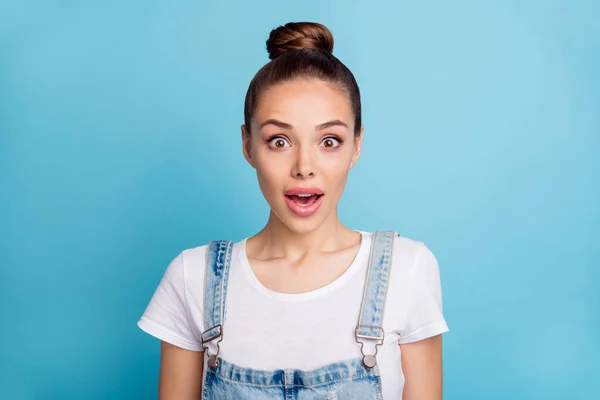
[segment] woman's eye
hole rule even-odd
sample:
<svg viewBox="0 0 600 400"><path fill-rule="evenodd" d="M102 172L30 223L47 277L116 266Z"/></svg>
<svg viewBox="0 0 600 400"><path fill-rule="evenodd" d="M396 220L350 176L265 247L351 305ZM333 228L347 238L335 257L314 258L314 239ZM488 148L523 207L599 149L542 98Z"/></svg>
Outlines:
<svg viewBox="0 0 600 400"><path fill-rule="evenodd" d="M287 140L281 137L276 137L269 140L269 146L272 148L280 149L281 148L289 147L289 144Z"/></svg>
<svg viewBox="0 0 600 400"><path fill-rule="evenodd" d="M338 139L333 137L327 137L329 138L325 138L322 142L322 145L327 148L333 148L338 147L341 143L342 142Z"/></svg>

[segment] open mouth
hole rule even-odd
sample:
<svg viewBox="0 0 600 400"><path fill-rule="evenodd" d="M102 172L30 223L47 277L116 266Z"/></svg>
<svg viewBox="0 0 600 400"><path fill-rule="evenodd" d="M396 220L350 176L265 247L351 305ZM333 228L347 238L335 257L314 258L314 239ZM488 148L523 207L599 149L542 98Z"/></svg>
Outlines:
<svg viewBox="0 0 600 400"><path fill-rule="evenodd" d="M317 201L324 195L322 194L311 194L307 193L305 194L286 195L286 197L296 204L302 207L307 207L313 204Z"/></svg>
<svg viewBox="0 0 600 400"><path fill-rule="evenodd" d="M324 195L324 192L318 188L314 187L312 188L296 187L286 191L284 194L286 199L287 204L291 211L300 216L306 217L315 214L318 210L323 202L322 199Z"/></svg>

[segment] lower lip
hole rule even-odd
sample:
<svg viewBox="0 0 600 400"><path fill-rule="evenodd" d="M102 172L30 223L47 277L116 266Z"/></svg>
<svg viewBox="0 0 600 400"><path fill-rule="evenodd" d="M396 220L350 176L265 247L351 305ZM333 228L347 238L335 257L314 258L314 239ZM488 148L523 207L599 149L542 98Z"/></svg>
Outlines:
<svg viewBox="0 0 600 400"><path fill-rule="evenodd" d="M309 205L305 206L300 205L294 202L293 200L286 196L285 197L287 204L291 211L300 216L306 217L311 215L317 212L321 205L323 201L324 196L322 194L316 201Z"/></svg>

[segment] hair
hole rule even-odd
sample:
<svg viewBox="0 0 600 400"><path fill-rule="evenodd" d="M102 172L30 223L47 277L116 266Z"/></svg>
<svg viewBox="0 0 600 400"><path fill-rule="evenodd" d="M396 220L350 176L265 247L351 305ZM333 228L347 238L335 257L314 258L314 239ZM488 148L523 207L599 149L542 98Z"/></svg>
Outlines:
<svg viewBox="0 0 600 400"><path fill-rule="evenodd" d="M270 61L259 70L251 81L246 95L244 107L244 120L247 132L250 135L250 124L260 98L263 92L279 83L299 78L316 78L332 84L346 92L349 98L354 118L354 133L356 138L360 135L362 122L361 111L360 91L354 76L350 70L338 59L333 55L334 39L328 28L321 24L312 22L291 22L272 30L266 43L266 47L269 54Z"/></svg>

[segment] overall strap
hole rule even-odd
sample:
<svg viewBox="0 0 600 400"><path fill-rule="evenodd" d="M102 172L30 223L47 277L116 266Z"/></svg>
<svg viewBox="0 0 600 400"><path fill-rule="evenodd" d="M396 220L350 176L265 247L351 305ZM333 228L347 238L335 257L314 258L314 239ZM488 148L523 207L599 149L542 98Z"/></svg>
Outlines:
<svg viewBox="0 0 600 400"><path fill-rule="evenodd" d="M356 340L361 346L361 352L363 355L363 363L366 368L373 368L376 364L377 347L383 343L384 337L384 331L382 327L382 322L389 279L392 257L393 243L397 233L393 231L379 231L374 233L372 240L372 244L367 271L367 277L365 285L358 324L356 328L355 335ZM363 351L363 339L376 341L375 354L371 355L365 355Z"/></svg>
<svg viewBox="0 0 600 400"><path fill-rule="evenodd" d="M204 290L204 328L206 329L202 334L202 344L205 349L208 349L207 343L217 340L216 344L217 348L216 353L209 356L209 366L216 367L218 363L219 343L222 339L223 329L223 325L225 318L225 311L228 279L233 245L232 241L220 240L222 241L211 241L207 249L205 275Z"/></svg>

